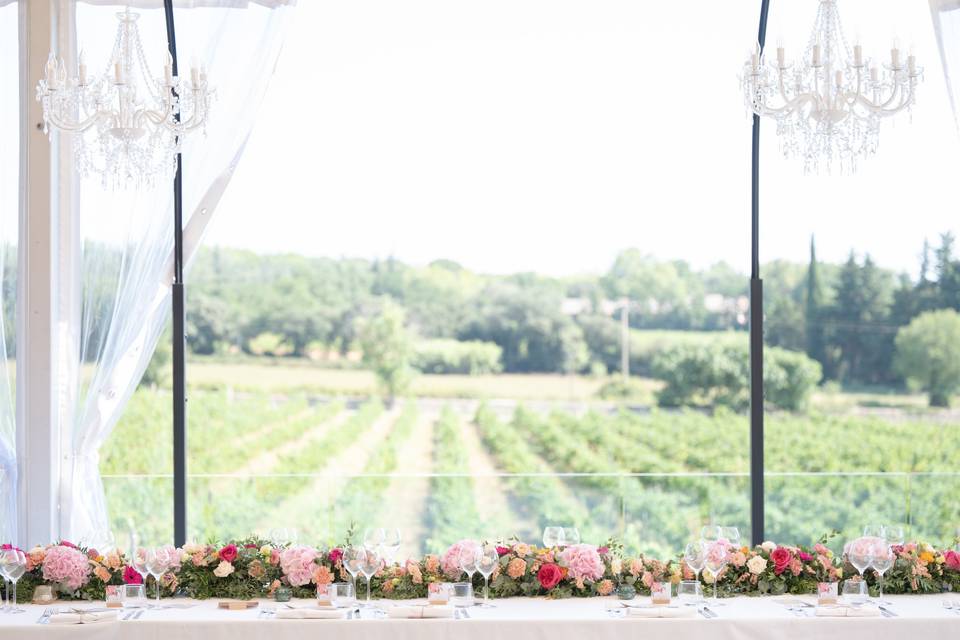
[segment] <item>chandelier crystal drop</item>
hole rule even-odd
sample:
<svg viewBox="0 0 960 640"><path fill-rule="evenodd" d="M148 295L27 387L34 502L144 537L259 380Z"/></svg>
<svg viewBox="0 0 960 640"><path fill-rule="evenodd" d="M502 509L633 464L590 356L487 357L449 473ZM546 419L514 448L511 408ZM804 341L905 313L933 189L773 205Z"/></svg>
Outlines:
<svg viewBox="0 0 960 640"><path fill-rule="evenodd" d="M923 74L912 54L904 58L895 42L888 62L878 66L865 56L859 43L850 48L844 35L835 0L820 0L815 23L802 59L795 63L787 63L783 46L778 46L775 61L769 62L758 47L744 65L741 81L745 103L752 113L775 119L783 151L787 157L802 157L806 172L830 171L834 163L839 163L841 172L854 172L858 159L877 152L881 120L909 109L914 102L916 86Z"/></svg>
<svg viewBox="0 0 960 640"><path fill-rule="evenodd" d="M184 135L206 125L213 92L208 86L205 70L194 66L187 80L173 74L171 55L166 53L163 77L154 76L147 63L137 25L139 15L128 10L117 14L119 25L109 63L101 75L89 77L83 52L79 57L75 76L68 77L64 61L50 54L44 76L37 84L37 100L42 104L45 134L53 128L71 134L78 172L83 176L100 175L106 188L133 188L148 187L172 177Z"/></svg>

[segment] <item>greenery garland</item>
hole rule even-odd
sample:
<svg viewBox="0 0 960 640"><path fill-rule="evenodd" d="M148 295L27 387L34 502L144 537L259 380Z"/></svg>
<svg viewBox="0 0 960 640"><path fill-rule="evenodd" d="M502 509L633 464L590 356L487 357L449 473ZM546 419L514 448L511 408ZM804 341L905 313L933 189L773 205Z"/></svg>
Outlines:
<svg viewBox="0 0 960 640"><path fill-rule="evenodd" d="M280 586L290 587L294 597L313 597L318 584L351 580L342 563L343 547L320 549L304 546L274 546L257 537L220 544L188 544L177 550L178 563L159 579L162 596L182 595L198 599L271 597ZM642 556L626 556L621 545L613 539L603 546L577 545L563 549L538 547L513 539L498 544L499 562L490 578L491 597L542 596L553 598L607 596L626 586L645 596L654 582L694 579L693 571L678 557L665 560ZM766 542L755 547L731 547L728 566L720 573L717 585L719 595L815 594L817 583L861 579L854 568L825 547L827 536L812 546L787 546ZM128 563L128 557L116 550L105 553L63 542L27 550L27 571L17 585L22 598L29 599L38 585L51 585L61 599L103 600L106 586L143 582L142 578ZM884 577L884 591L891 594L960 592L960 553L951 549L939 550L921 541L895 546L896 562ZM427 597L428 584L462 579L455 559L461 547L474 541L458 541L442 555L431 554L382 568L370 581L375 598L406 599ZM875 573L869 570L864 577L873 594L879 585ZM703 586L712 590L713 577L709 573L699 576ZM148 578L147 592L155 595L156 580ZM483 586L482 576L474 575L474 587ZM358 578L359 593L363 593L363 578Z"/></svg>

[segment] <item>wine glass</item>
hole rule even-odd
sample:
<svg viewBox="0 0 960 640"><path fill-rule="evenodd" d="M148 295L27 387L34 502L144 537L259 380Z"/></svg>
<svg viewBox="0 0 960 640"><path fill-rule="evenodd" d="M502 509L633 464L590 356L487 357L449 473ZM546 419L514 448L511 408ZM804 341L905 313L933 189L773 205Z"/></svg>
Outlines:
<svg viewBox="0 0 960 640"><path fill-rule="evenodd" d="M0 575L3 579L4 594L3 604L0 608L0 612L6 612L9 608L9 600L10 590L9 579L6 573L5 567L2 561L2 555L0 555Z"/></svg>
<svg viewBox="0 0 960 640"><path fill-rule="evenodd" d="M543 537L544 548L553 548L562 545L564 541L564 528L557 526L548 526L544 528Z"/></svg>
<svg viewBox="0 0 960 640"><path fill-rule="evenodd" d="M12 599L9 605L8 612L13 614L26 612L26 610L17 606L17 583L26 570L26 566L27 562L25 554L19 549L5 549L0 557L0 565L2 565L4 575L12 584Z"/></svg>
<svg viewBox="0 0 960 640"><path fill-rule="evenodd" d="M726 539L731 547L739 548L741 538L739 530L737 527L729 526L720 527L720 534L722 538Z"/></svg>
<svg viewBox="0 0 960 640"><path fill-rule="evenodd" d="M722 538L721 527L714 525L706 525L701 528L701 540L710 543L714 542Z"/></svg>
<svg viewBox="0 0 960 640"><path fill-rule="evenodd" d="M365 548L377 550L381 548L384 542L385 532L384 528L368 528L363 531L362 538L362 544Z"/></svg>
<svg viewBox="0 0 960 640"><path fill-rule="evenodd" d="M476 569L484 577L484 597L482 607L491 608L495 605L489 603L489 579L492 574L498 565L500 556L495 545L488 544L476 549L475 562Z"/></svg>
<svg viewBox="0 0 960 640"><path fill-rule="evenodd" d="M883 537L887 542L888 545L893 546L901 546L904 544L905 538L904 528L899 525L885 525L883 528Z"/></svg>
<svg viewBox="0 0 960 640"><path fill-rule="evenodd" d="M879 579L879 598L878 602L881 604L890 604L883 600L883 574L893 566L896 558L895 553L889 545L885 544L874 550L871 556L871 564Z"/></svg>
<svg viewBox="0 0 960 640"><path fill-rule="evenodd" d="M397 528L380 528L372 530L367 530L364 534L364 546L376 549L382 557L386 565L392 565L402 542L401 530Z"/></svg>
<svg viewBox="0 0 960 640"><path fill-rule="evenodd" d="M697 540L686 544L684 555L684 560L689 568L695 571L695 580L699 582L699 573L703 570L706 560L706 554L707 546L705 542L701 540Z"/></svg>
<svg viewBox="0 0 960 640"><path fill-rule="evenodd" d="M566 527L562 529L563 538L560 544L565 546L579 544L581 541L580 531L575 527Z"/></svg>
<svg viewBox="0 0 960 640"><path fill-rule="evenodd" d="M847 552L847 559L857 570L862 577L866 569L870 567L873 559L873 545L861 541L855 543L850 546Z"/></svg>
<svg viewBox="0 0 960 640"><path fill-rule="evenodd" d="M705 567L713 575L713 603L719 606L718 591L718 583L720 574L727 565L729 556L729 542L722 537L712 541L706 542Z"/></svg>
<svg viewBox="0 0 960 640"><path fill-rule="evenodd" d="M147 551L145 548L137 547L134 541L134 545L132 546L129 561L129 565L140 575L144 585L145 586L149 571L147 567Z"/></svg>
<svg viewBox="0 0 960 640"><path fill-rule="evenodd" d="M359 569L366 579L367 584L366 607L372 607L371 596L371 581L373 576L379 571L382 566L382 559L376 549L365 548L359 551Z"/></svg>
<svg viewBox="0 0 960 640"><path fill-rule="evenodd" d="M472 583L473 574L478 571L478 563L479 545L469 544L460 549L457 559L459 568L468 576L466 581Z"/></svg>
<svg viewBox="0 0 960 640"><path fill-rule="evenodd" d="M360 573L361 565L361 559L364 549L356 547L348 547L344 549L341 561L343 566L350 576L354 595L357 596L356 581L356 576Z"/></svg>
<svg viewBox="0 0 960 640"><path fill-rule="evenodd" d="M296 544L298 537L298 533L296 528L279 527L271 530L270 533L270 539L274 547L279 548L284 548Z"/></svg>
<svg viewBox="0 0 960 640"><path fill-rule="evenodd" d="M160 608L161 592L161 577L167 570L171 563L169 550L162 547L158 547L151 550L147 550L145 556L145 566L150 575L154 577L156 592L156 608Z"/></svg>
<svg viewBox="0 0 960 640"><path fill-rule="evenodd" d="M863 529L862 535L865 537L884 538L884 527L881 525L866 525Z"/></svg>

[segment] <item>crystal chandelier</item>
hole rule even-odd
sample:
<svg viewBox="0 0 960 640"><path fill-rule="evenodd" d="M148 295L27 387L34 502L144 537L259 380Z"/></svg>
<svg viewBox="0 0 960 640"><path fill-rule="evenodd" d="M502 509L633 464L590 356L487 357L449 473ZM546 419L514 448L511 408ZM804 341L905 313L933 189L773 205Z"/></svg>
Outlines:
<svg viewBox="0 0 960 640"><path fill-rule="evenodd" d="M173 175L183 135L205 125L213 92L208 87L205 70L193 66L188 80L173 75L171 55L166 53L163 77L154 76L147 65L137 25L138 14L128 10L117 14L119 25L108 66L100 76L89 77L83 53L79 57L76 76L68 78L63 58L58 61L51 52L46 66L45 77L37 84L37 100L42 104L45 134L52 127L72 134L77 169L81 175L100 174L105 187L133 187L150 186Z"/></svg>
<svg viewBox="0 0 960 640"><path fill-rule="evenodd" d="M912 54L904 60L896 42L891 50L889 62L880 67L864 57L860 43L851 50L844 36L835 0L820 0L816 20L802 60L794 64L787 64L783 47L778 45L776 61L769 64L758 48L745 63L741 81L746 106L756 115L774 117L784 153L788 157L801 156L806 171L819 172L822 162L828 172L836 160L842 171L854 171L859 158L873 154L878 148L880 121L907 109L914 103L916 87L922 72Z"/></svg>

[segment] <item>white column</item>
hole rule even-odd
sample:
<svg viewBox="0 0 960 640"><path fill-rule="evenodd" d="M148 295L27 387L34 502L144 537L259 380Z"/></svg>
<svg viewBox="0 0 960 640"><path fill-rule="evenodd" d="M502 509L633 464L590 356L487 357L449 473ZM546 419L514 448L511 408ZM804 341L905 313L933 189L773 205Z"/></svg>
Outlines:
<svg viewBox="0 0 960 640"><path fill-rule="evenodd" d="M75 366L65 366L76 343L73 330L79 318L79 228L76 222L76 183L72 176L70 143L54 134L52 142L43 131L41 105L35 100L35 88L51 50L63 56L69 67L75 60L75 12L69 0L22 0L20 6L20 54L21 151L17 326L17 382L18 544L23 547L55 541L60 537L59 501L63 467L61 454L67 452L70 430L60 428L70 422L63 409L74 405L63 393L71 393L75 385L65 383L64 376L75 375Z"/></svg>

